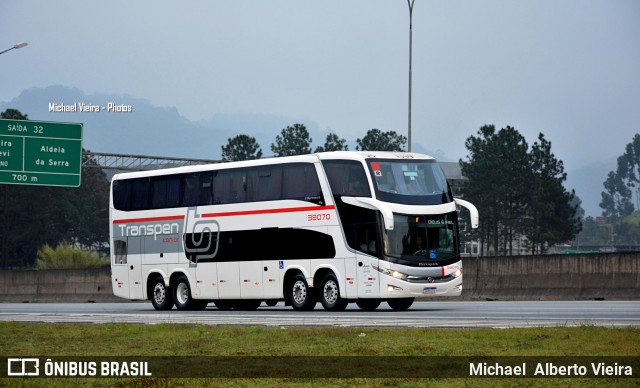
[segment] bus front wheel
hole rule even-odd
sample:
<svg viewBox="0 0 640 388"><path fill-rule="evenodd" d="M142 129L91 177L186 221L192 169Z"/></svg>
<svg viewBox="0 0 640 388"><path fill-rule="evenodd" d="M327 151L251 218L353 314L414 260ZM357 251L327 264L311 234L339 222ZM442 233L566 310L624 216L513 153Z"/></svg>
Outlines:
<svg viewBox="0 0 640 388"><path fill-rule="evenodd" d="M300 273L294 275L289 283L288 292L289 300L292 306L296 310L311 310L315 307L316 301L312 291L308 285L305 277Z"/></svg>
<svg viewBox="0 0 640 388"><path fill-rule="evenodd" d="M414 301L414 298L399 298L395 299L388 299L387 302L390 307L394 310L402 311L406 310L410 308Z"/></svg>
<svg viewBox="0 0 640 388"><path fill-rule="evenodd" d="M174 304L173 295L170 288L166 287L162 276L158 276L153 279L151 283L150 294L150 299L154 308L157 310L168 310L172 309Z"/></svg>

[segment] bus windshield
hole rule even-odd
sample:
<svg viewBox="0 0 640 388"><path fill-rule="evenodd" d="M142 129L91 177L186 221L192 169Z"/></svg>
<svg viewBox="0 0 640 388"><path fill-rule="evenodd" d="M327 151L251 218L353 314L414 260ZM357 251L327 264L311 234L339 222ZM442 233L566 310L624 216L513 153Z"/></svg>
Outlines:
<svg viewBox="0 0 640 388"><path fill-rule="evenodd" d="M381 201L414 205L431 205L447 203L453 200L444 174L439 164L434 160L392 160L370 159L368 162L377 196Z"/></svg>
<svg viewBox="0 0 640 388"><path fill-rule="evenodd" d="M450 259L458 256L459 251L457 231L457 217L455 212L441 215L414 215L394 214L394 229L387 231L384 247L385 255L395 258L415 262L434 263L438 261Z"/></svg>

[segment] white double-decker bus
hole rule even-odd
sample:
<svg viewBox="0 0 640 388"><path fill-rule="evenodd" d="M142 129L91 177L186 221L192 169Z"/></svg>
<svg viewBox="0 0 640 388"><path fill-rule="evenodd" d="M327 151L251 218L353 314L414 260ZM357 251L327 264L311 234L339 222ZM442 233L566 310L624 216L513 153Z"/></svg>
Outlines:
<svg viewBox="0 0 640 388"><path fill-rule="evenodd" d="M473 204L454 198L439 164L431 157L413 153L371 152L329 152L306 155L118 174L111 180L110 225L112 283L115 296L133 300L150 299L155 309L204 309L211 301L220 309L255 310L264 300L269 306L281 301L297 310L312 310L319 301L326 310L342 310L352 301L364 310L374 310L384 300L394 309L407 310L418 296L458 296L463 288L456 204L470 209L472 227L477 227L478 214Z"/></svg>

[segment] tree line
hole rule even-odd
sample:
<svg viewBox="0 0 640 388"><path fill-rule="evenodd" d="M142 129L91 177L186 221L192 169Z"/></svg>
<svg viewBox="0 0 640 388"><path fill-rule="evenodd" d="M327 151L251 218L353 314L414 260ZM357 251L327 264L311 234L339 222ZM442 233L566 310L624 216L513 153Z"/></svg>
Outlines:
<svg viewBox="0 0 640 388"><path fill-rule="evenodd" d="M308 154L312 153L312 140L305 125L297 123L283 129L276 137L275 142L271 144L271 150L276 157ZM384 132L375 128L368 131L364 137L356 140L356 150L363 151L371 150L382 151L403 151L408 138L393 131ZM247 135L242 134L228 139L227 145L221 146L222 150L221 157L222 161L236 161L258 159L263 156L262 148L255 138ZM336 133L329 133L326 137L324 144L317 147L313 152L338 151L348 151L347 139L340 138Z"/></svg>
<svg viewBox="0 0 640 388"><path fill-rule="evenodd" d="M492 125L485 125L480 128L475 136L467 138L465 145L469 153L466 160L460 160L463 175L468 179L463 189L465 199L475 204L480 214L480 227L477 235L481 245L481 254L502 255L514 255L524 249L534 254L544 252L546 247L573 239L581 229L581 220L578 200L573 191L567 191L562 184L567 180L563 162L554 156L551 150L551 144L541 132L536 140L530 148L527 141L515 128L508 126L499 130Z"/></svg>
<svg viewBox="0 0 640 388"><path fill-rule="evenodd" d="M639 250L640 248L640 133L636 133L630 142L626 145L623 153L618 157L616 169L609 172L606 179L603 183L604 189L601 193L601 200L602 216L597 219L588 216L584 221L584 231L578 235L576 243L585 246L608 246L612 248L616 247L620 249Z"/></svg>

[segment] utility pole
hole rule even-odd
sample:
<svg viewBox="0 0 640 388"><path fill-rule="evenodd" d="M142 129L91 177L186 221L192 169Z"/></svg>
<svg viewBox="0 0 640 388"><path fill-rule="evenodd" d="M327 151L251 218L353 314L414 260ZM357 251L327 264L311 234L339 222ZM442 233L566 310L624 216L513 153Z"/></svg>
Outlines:
<svg viewBox="0 0 640 388"><path fill-rule="evenodd" d="M412 138L411 132L412 110L411 112L412 106L412 15L413 7L415 0L407 0L408 5L409 9L409 59L408 82L408 152L411 152Z"/></svg>

